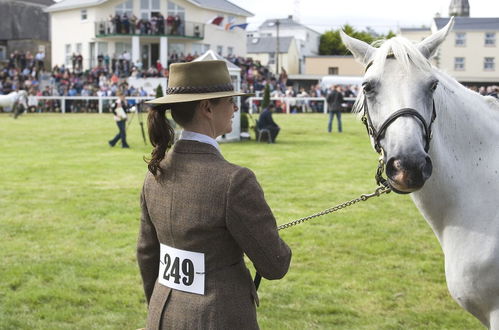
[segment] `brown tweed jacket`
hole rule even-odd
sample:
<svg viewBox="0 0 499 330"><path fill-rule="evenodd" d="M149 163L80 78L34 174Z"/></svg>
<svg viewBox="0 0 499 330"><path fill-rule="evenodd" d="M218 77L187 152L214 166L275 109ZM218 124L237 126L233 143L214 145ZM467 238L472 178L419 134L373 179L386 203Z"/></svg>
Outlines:
<svg viewBox="0 0 499 330"><path fill-rule="evenodd" d="M275 220L253 173L248 169L231 164L211 145L194 141L179 140L168 153L161 165L164 170L163 178L158 182L149 172L146 177L141 196L141 221L137 252L137 256L149 309L147 329L258 329L255 303L258 304L258 298L250 274L243 261L243 254L247 255L261 275L268 279L281 279L288 270L292 252L278 234ZM168 288L158 282L160 243L183 250L205 253L205 295L200 295Z"/></svg>

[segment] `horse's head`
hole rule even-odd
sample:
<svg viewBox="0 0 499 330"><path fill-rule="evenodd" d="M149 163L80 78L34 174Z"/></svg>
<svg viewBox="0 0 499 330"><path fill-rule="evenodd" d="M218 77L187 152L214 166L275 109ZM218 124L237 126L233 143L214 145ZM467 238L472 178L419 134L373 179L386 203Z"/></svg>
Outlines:
<svg viewBox="0 0 499 330"><path fill-rule="evenodd" d="M404 38L398 37L386 41L378 48L373 47L362 41L350 37L341 32L342 41L354 55L357 60L366 66L362 94L357 101L357 108L364 111L363 120L368 128L373 145L384 157L388 182L394 191L401 193L409 193L420 189L432 174L432 162L428 153L431 139L431 124L435 118L433 95L438 83L431 66L429 59L435 54L438 47L443 41L454 23L452 18L447 26L417 44L413 44Z"/></svg>

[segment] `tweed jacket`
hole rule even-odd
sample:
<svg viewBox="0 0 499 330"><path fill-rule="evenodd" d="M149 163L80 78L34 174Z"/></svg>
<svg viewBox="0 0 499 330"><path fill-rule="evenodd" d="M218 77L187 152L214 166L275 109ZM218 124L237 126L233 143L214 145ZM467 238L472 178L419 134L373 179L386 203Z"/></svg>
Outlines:
<svg viewBox="0 0 499 330"><path fill-rule="evenodd" d="M292 252L278 234L274 217L264 198L263 192L254 175L249 169L234 165L226 161L216 148L208 144L181 139L174 145L160 165L165 172L159 181L150 172L146 176L141 196L141 220L137 251L138 262L149 307L147 329L258 329L255 304L258 304L258 297L250 274L244 263L243 254L247 255L261 275L268 279L280 279L288 272ZM158 282L160 243L179 249L203 253L205 258L205 291L203 295L172 289Z"/></svg>

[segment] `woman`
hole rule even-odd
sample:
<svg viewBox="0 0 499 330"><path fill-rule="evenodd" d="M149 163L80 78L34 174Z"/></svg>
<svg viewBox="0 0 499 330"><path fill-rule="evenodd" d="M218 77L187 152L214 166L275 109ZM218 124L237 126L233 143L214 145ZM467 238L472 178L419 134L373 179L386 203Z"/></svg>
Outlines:
<svg viewBox="0 0 499 330"><path fill-rule="evenodd" d="M166 96L147 102L153 104L148 116L149 136L154 149L148 165L149 171L146 177L141 196L141 223L137 251L137 256L149 309L147 329L258 329L256 314L257 294L249 272L244 263L243 254L247 255L261 275L268 279L281 279L288 270L291 257L291 249L279 238L275 220L255 176L250 170L227 162L221 154L215 137L232 132L232 116L237 109L231 97L247 94L235 92L224 60L172 64ZM171 109L172 118L184 129L179 140L173 146L174 132L165 116L166 109Z"/></svg>

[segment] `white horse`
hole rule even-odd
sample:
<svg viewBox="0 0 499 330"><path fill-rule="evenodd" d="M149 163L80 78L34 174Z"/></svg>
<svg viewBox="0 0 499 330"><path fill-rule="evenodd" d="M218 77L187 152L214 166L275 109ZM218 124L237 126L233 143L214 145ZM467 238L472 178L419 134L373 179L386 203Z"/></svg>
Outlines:
<svg viewBox="0 0 499 330"><path fill-rule="evenodd" d="M442 247L445 258L445 271L448 288L453 298L463 307L491 329L499 329L499 105L497 101L469 90L445 73L433 67L429 61L454 24L452 18L448 25L419 43L414 44L403 38L398 37L385 41L378 49L342 33L343 43L366 68L362 94L355 105L365 112L367 126L371 127L371 141L384 158L388 183L396 193L410 193L415 204L432 228Z"/></svg>
<svg viewBox="0 0 499 330"><path fill-rule="evenodd" d="M17 92L15 91L10 93L6 95L0 95L0 107L1 107L6 111L10 111L14 110L14 106L20 104L24 106L24 109L27 109L27 93L25 90L21 90Z"/></svg>

